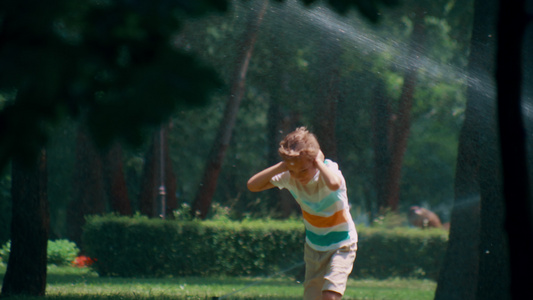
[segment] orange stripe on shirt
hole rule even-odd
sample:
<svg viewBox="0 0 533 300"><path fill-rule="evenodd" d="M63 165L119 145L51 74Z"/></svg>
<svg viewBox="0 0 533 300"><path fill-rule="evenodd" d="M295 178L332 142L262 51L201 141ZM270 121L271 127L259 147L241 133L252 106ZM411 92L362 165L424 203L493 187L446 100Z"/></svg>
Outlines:
<svg viewBox="0 0 533 300"><path fill-rule="evenodd" d="M323 228L331 227L347 222L347 220L344 213L344 209L341 209L343 210L338 211L334 214L328 217L324 217L313 215L308 213L303 210L302 211L303 218L314 227Z"/></svg>

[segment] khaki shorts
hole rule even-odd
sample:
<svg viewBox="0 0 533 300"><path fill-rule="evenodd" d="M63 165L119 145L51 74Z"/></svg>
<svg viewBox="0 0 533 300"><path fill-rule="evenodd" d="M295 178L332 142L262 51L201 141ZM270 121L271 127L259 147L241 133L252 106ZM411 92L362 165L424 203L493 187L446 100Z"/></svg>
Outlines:
<svg viewBox="0 0 533 300"><path fill-rule="evenodd" d="M356 255L356 251L357 247L355 243L340 248L335 250L327 251L317 251L308 246L306 242L304 252L304 257L306 272L305 271L304 294L304 300L309 300L322 299L322 291L333 291L343 295L346 289L347 280L352 270Z"/></svg>

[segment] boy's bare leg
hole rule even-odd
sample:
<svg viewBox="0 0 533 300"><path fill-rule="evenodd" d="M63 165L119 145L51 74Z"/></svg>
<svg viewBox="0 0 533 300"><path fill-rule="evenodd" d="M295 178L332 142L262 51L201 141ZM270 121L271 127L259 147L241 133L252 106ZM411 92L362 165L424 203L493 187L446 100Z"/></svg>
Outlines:
<svg viewBox="0 0 533 300"><path fill-rule="evenodd" d="M336 292L330 291L323 291L322 294L322 300L340 300L342 297L342 295Z"/></svg>

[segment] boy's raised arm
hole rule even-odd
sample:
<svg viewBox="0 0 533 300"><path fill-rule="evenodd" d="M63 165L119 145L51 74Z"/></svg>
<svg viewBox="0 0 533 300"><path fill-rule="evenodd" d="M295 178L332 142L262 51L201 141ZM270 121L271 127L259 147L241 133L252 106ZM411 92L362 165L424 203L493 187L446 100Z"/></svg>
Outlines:
<svg viewBox="0 0 533 300"><path fill-rule="evenodd" d="M324 159L325 159L324 155L321 150L317 156L315 160L315 166L319 169L321 173L320 173L329 189L333 191L337 190L341 187L342 183L341 179L324 164Z"/></svg>
<svg viewBox="0 0 533 300"><path fill-rule="evenodd" d="M269 189L275 187L270 181L272 177L283 172L287 171L286 167L285 162L282 161L254 175L248 180L247 185L248 189L253 192L257 192Z"/></svg>

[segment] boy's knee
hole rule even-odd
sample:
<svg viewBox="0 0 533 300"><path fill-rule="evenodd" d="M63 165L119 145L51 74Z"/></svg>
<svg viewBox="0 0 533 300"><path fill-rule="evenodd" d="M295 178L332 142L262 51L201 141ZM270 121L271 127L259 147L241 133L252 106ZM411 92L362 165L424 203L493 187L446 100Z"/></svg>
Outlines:
<svg viewBox="0 0 533 300"><path fill-rule="evenodd" d="M336 292L332 291L323 291L322 294L322 300L340 300L342 297L342 295Z"/></svg>

